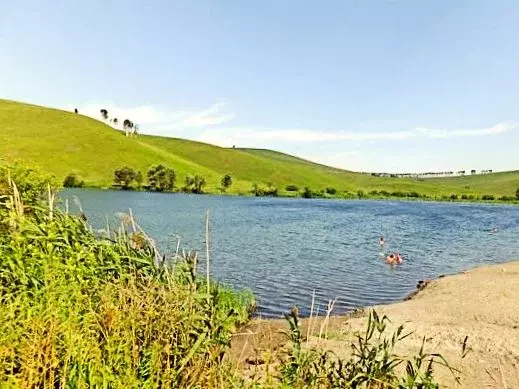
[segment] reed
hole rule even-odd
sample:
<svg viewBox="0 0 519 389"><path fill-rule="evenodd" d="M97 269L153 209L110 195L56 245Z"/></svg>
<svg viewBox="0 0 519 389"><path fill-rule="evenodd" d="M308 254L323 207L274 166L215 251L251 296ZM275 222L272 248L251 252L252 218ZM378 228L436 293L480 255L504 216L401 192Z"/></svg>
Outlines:
<svg viewBox="0 0 519 389"><path fill-rule="evenodd" d="M18 174L0 179L0 304L0 386L17 388L114 387L227 387L241 383L230 364L221 362L230 342L231 331L248 319L253 302L251 293L239 293L215 282L208 283L196 275L196 254L182 252L176 260L157 263L158 252L153 242L137 224L131 211L117 233L107 227L107 235L102 237L95 234L83 218L68 214L55 206L55 193L48 182L41 182L41 192L37 197L18 189L26 186Z"/></svg>

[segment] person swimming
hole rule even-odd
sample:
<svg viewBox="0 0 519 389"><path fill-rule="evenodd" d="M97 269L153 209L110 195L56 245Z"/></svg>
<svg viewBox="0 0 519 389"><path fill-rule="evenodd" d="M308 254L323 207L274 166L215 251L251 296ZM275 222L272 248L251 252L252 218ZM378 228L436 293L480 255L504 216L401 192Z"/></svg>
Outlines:
<svg viewBox="0 0 519 389"><path fill-rule="evenodd" d="M399 253L390 253L386 258L386 262L392 265L400 264L404 261Z"/></svg>
<svg viewBox="0 0 519 389"><path fill-rule="evenodd" d="M385 243L384 238L385 237L380 237L379 242L380 247L383 248Z"/></svg>

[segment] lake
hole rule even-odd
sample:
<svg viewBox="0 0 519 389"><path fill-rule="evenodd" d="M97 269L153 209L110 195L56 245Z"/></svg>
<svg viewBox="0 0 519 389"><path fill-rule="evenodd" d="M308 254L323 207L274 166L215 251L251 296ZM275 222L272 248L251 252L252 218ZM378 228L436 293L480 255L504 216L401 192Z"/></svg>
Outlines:
<svg viewBox="0 0 519 389"><path fill-rule="evenodd" d="M127 212L131 208L136 220L157 242L162 252L175 253L178 236L182 237L181 248L205 252L205 211L210 210L211 272L214 278L239 288L251 288L256 295L259 305L258 314L263 317L279 317L296 304L304 316L309 314L313 290L322 313L329 300L337 298L334 313L344 313L358 307L401 300L414 289L418 281L456 272L482 264L496 263L519 258L519 206L505 205L393 201L296 199L218 196L69 189L62 192L62 198L78 197L89 220L97 228L104 228L107 218L113 227L119 225L116 212ZM384 262L378 242L381 235L386 239L386 251L400 251L405 262L394 270ZM71 213L78 211L70 200ZM497 233L488 233L495 226Z"/></svg>

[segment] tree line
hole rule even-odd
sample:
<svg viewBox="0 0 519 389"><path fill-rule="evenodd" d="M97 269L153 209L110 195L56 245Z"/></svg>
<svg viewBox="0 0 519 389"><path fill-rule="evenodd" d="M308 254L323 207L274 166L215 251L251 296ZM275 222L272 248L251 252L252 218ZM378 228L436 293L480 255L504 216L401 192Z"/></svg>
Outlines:
<svg viewBox="0 0 519 389"><path fill-rule="evenodd" d="M135 190L144 189L159 192L168 192L181 191L187 193L203 194L207 183L206 179L198 174L185 176L181 187L177 187L177 176L175 170L162 164L149 166L145 176L139 171L127 166L114 170L113 187L125 190ZM325 198L336 197L352 199L357 198L395 198L430 199L454 201L458 200L509 201L519 201L519 188L515 191L514 196L502 196L498 197L492 194L484 194L480 196L469 194L430 195L421 193L415 191L405 192L400 191L372 190L366 193L361 188L355 192L346 191L340 191L332 187L319 190L314 190L307 186L301 189L296 185L290 184L285 187L285 193L292 193L296 196L304 198ZM270 181L266 184L253 183L249 194L260 197L279 197L279 189ZM63 186L67 188L79 188L85 186L85 182L79 179L76 174L70 174L64 179ZM225 174L220 181L220 190L223 194L234 184L231 174Z"/></svg>
<svg viewBox="0 0 519 389"><path fill-rule="evenodd" d="M175 170L162 164L150 166L146 173L146 183L144 183L144 178L141 172L130 167L126 166L114 171L114 187L118 187L124 190L135 189L145 189L158 192L172 192L176 190L177 178ZM206 179L198 174L193 175L189 175L184 178L183 185L179 188L182 192L200 194L204 193L204 189L207 183ZM233 184L231 174L226 174L221 179L221 189L223 193Z"/></svg>
<svg viewBox="0 0 519 389"><path fill-rule="evenodd" d="M129 119L124 119L122 124L125 131L125 135L128 136L137 136L138 134L139 126ZM103 108L103 109L100 110L101 116L104 120L109 120L110 124L114 124L112 125L117 126L119 125L119 121L118 117L110 118L107 110Z"/></svg>

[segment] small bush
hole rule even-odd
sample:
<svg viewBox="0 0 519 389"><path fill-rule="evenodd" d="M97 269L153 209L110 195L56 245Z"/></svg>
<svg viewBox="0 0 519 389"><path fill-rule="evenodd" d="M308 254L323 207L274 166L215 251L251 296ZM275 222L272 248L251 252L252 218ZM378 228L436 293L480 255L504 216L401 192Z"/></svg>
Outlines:
<svg viewBox="0 0 519 389"><path fill-rule="evenodd" d="M462 194L461 197L462 200L468 200L469 198L470 197L466 194Z"/></svg>
<svg viewBox="0 0 519 389"><path fill-rule="evenodd" d="M451 194L449 197L450 200L456 200L458 199L458 195L456 194Z"/></svg>
<svg viewBox="0 0 519 389"><path fill-rule="evenodd" d="M406 194L400 191L394 191L396 192L392 192L391 195L393 197L406 197Z"/></svg>
<svg viewBox="0 0 519 389"><path fill-rule="evenodd" d="M289 192L294 192L299 190L299 187L293 184L291 184L286 186L285 190Z"/></svg>
<svg viewBox="0 0 519 389"><path fill-rule="evenodd" d="M325 191L326 191L327 194L334 195L338 192L337 191L335 188L331 187L327 187Z"/></svg>
<svg viewBox="0 0 519 389"><path fill-rule="evenodd" d="M354 199L358 197L355 193L350 192L347 190L346 189L343 193L343 197L347 199Z"/></svg>
<svg viewBox="0 0 519 389"><path fill-rule="evenodd" d="M486 194L482 196L482 200L489 200L487 201L493 200L495 199L494 195L488 194Z"/></svg>
<svg viewBox="0 0 519 389"><path fill-rule="evenodd" d="M181 189L185 192L199 194L203 194L203 190L204 186L205 188L206 182L205 178L199 175L194 175L196 176L187 175L189 176L186 176L184 181L185 183L184 187Z"/></svg>
<svg viewBox="0 0 519 389"><path fill-rule="evenodd" d="M374 197L379 195L379 192L376 190L372 190L368 193L369 195Z"/></svg>
<svg viewBox="0 0 519 389"><path fill-rule="evenodd" d="M407 193L407 197L412 198L419 198L420 196L420 194L415 191L414 191Z"/></svg>
<svg viewBox="0 0 519 389"><path fill-rule="evenodd" d="M308 187L305 187L303 191L302 196L304 198L313 198L315 195L313 191Z"/></svg>
<svg viewBox="0 0 519 389"><path fill-rule="evenodd" d="M499 200L502 201L512 201L516 200L516 198L511 196L503 196L499 197Z"/></svg>
<svg viewBox="0 0 519 389"><path fill-rule="evenodd" d="M123 189L130 189L133 183L137 183L140 179L142 182L142 174L138 171L137 171L130 167L126 166L124 168L118 169L114 171L114 181L115 185L120 187Z"/></svg>
<svg viewBox="0 0 519 389"><path fill-rule="evenodd" d="M387 334L387 327L389 320L386 316L380 317L374 310L369 313L367 326L365 331L355 334L348 357L342 359L323 351L304 347L304 341L296 309L289 314L285 316L291 329L287 334L291 342L291 347L286 358L281 361L280 387L287 388L366 388L435 389L440 388L433 375L435 365L442 365L449 369L459 384L458 371L450 366L443 356L433 353L429 354L424 351L425 337L418 354L410 357L401 357L395 352L399 343L410 335L403 325L399 326L393 334ZM461 349L462 359L467 355L466 337Z"/></svg>
<svg viewBox="0 0 519 389"><path fill-rule="evenodd" d="M265 196L277 197L278 195L278 189L275 187L269 187L263 191Z"/></svg>
<svg viewBox="0 0 519 389"><path fill-rule="evenodd" d="M385 190L382 190L378 193L382 196L386 197L390 197L391 195L391 193Z"/></svg>
<svg viewBox="0 0 519 389"><path fill-rule="evenodd" d="M264 191L258 184L254 183L252 187L251 193L255 195L257 197L263 196L264 195Z"/></svg>
<svg viewBox="0 0 519 389"><path fill-rule="evenodd" d="M63 187L68 188L80 188L84 186L84 181L80 180L75 174L70 174L64 179L63 183Z"/></svg>
<svg viewBox="0 0 519 389"><path fill-rule="evenodd" d="M365 194L363 190L358 190L357 193L357 197L360 199L366 196L365 195Z"/></svg>
<svg viewBox="0 0 519 389"><path fill-rule="evenodd" d="M226 191L232 184L233 183L232 178L230 174L227 174L223 176L221 180L221 186L223 191Z"/></svg>

